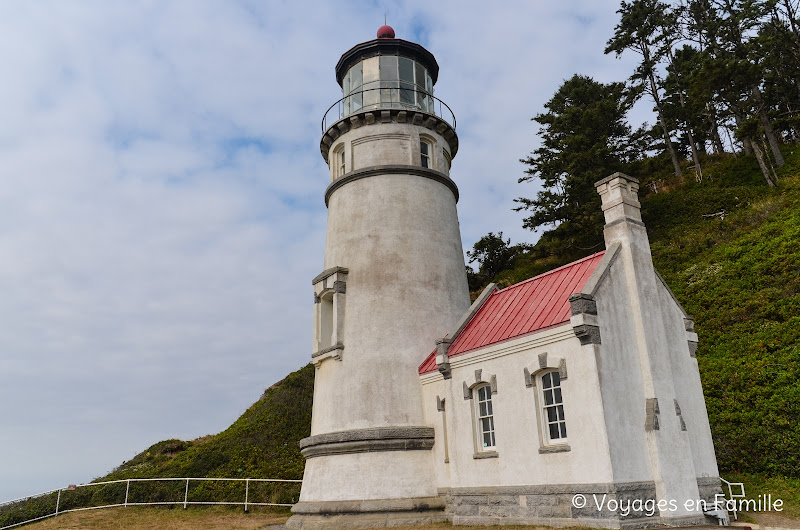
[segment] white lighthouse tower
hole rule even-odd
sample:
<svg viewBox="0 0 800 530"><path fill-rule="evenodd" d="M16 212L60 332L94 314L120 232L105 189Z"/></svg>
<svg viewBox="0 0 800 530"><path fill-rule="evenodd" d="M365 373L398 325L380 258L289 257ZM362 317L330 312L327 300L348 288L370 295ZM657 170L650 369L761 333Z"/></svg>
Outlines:
<svg viewBox="0 0 800 530"><path fill-rule="evenodd" d="M443 498L437 496L432 450L435 430L425 423L418 371L422 353L430 350L436 340L451 332L470 304L456 206L459 191L450 176L450 166L458 148L454 115L433 93L439 66L431 53L418 44L396 38L391 26L382 26L374 40L358 44L342 55L335 69L338 82L344 95L325 115L320 150L330 169L330 184L325 192L328 219L323 271L314 280L314 334L312 359L316 368L311 436L301 441L301 449L307 460L300 499L288 526L296 528L318 528L393 525L445 519Z"/></svg>

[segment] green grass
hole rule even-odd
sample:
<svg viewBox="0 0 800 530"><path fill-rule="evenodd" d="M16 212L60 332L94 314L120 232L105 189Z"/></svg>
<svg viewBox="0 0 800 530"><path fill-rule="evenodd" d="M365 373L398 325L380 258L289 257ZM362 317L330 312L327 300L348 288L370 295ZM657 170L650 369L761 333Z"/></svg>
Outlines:
<svg viewBox="0 0 800 530"><path fill-rule="evenodd" d="M746 497L751 500L763 495L771 495L773 502L779 499L783 501L782 512L775 512L783 517L794 519L800 519L800 479L796 479L781 477L772 477L764 475L754 474L733 473L724 475L725 479L731 482L740 482L744 484Z"/></svg>

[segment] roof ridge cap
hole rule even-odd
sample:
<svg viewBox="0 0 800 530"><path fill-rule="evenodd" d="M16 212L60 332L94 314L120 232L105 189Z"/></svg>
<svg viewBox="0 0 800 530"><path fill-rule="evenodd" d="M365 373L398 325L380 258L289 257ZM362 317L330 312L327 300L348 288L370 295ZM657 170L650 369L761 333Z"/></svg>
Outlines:
<svg viewBox="0 0 800 530"><path fill-rule="evenodd" d="M593 258L597 256L606 252L606 249L587 256L542 273L536 276L527 279L499 290L495 291L497 293L502 292L507 290L521 285L546 276L568 267L575 265L579 263Z"/></svg>

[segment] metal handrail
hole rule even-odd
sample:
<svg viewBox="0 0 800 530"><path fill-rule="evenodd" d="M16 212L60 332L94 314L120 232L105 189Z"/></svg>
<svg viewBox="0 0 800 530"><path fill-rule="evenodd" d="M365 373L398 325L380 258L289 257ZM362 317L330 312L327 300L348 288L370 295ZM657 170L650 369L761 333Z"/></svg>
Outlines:
<svg viewBox="0 0 800 530"><path fill-rule="evenodd" d="M21 502L40 498L54 493L58 494L54 512L0 528L0 530L6 530L66 513L116 507L170 505L183 505L184 510L190 505L237 505L244 506L244 512L248 511L248 506L279 506L290 507L294 504L280 503L269 503L249 502L250 482L257 482L302 483L302 480L290 479L227 478L184 477L180 478L166 477L164 478L136 478L115 480L74 485L0 503L0 508ZM97 486L126 483L125 497L122 503L67 509L60 509L62 492ZM245 497L243 502L227 501L189 501L189 483L193 481L230 481L245 482ZM184 495L183 500L152 502L129 502L130 482L158 482L160 481L185 481Z"/></svg>
<svg viewBox="0 0 800 530"><path fill-rule="evenodd" d="M363 93L377 91L388 91L391 101L385 101L384 96L386 92L381 93L378 102L363 105L356 111L348 112L348 116L364 111L383 109L401 109L416 110L434 115L444 120L455 130L456 126L456 118L451 108L440 99L427 91L410 88L394 87L376 87L352 92L338 100L329 107L323 116L321 123L322 134L326 132L329 115L334 109L338 110L336 120L346 117L344 113L344 101L361 94L363 100ZM431 98L432 103L432 109L425 109L419 104L400 101L400 91L412 92ZM438 102L439 112L435 111Z"/></svg>

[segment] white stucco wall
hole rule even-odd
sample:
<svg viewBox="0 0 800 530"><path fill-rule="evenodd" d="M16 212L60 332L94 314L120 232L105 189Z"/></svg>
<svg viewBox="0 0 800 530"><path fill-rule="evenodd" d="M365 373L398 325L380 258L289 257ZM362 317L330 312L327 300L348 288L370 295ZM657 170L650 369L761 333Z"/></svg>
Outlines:
<svg viewBox="0 0 800 530"><path fill-rule="evenodd" d="M612 482L612 475L597 371L591 346L583 347L574 335L571 324L514 339L451 358L452 379L445 380L437 373L421 376L426 423L437 430L434 454L439 487L476 487L487 486L564 484ZM537 417L541 413L535 399L536 387L525 387L524 368L534 374L539 368L539 354L547 352L549 369L556 368L560 359L565 359L568 377L561 382L570 452L539 454L543 442ZM471 400L464 400L463 383L475 384L475 369L481 369L483 380L496 376L497 392L493 397L497 458L474 459L476 426L472 410L476 397ZM436 408L437 396L445 398L449 463L444 463L444 439L441 413Z"/></svg>
<svg viewBox="0 0 800 530"><path fill-rule="evenodd" d="M446 151L448 156L451 154L448 142L436 131L408 123L393 123L366 125L352 129L338 138L331 146L331 153L338 152L343 149L345 154L346 173L369 167L392 164L403 165L420 165L420 136L432 143L433 150L431 154L432 168L449 176L451 166L441 151ZM338 160L329 156L330 176L332 181L338 178Z"/></svg>
<svg viewBox="0 0 800 530"><path fill-rule="evenodd" d="M429 497L435 497L437 493L436 485L431 472L432 462L432 451L398 451L346 454L309 458L306 462L305 475L312 479L303 481L301 501L332 501L382 499L395 499Z"/></svg>
<svg viewBox="0 0 800 530"><path fill-rule="evenodd" d="M445 185L427 178L408 175L371 176L351 182L334 192L330 199L325 261L324 268L342 266L349 270L345 300L344 348L341 361L324 361L317 372L311 434L386 425L420 425L423 420L416 369L421 352L428 350L436 339L446 335L470 304L454 196Z"/></svg>
<svg viewBox="0 0 800 530"><path fill-rule="evenodd" d="M676 395L685 424L687 428L686 432L689 439L695 471L698 477L718 477L719 475L710 427L702 389L697 360L690 355L684 321L684 313L674 300L671 294L664 285L659 284L659 301L661 305L666 327L669 331L669 349Z"/></svg>
<svg viewBox="0 0 800 530"><path fill-rule="evenodd" d="M616 259L595 294L602 343L599 347L598 361L599 375L615 481L624 482L651 481L652 477L649 454L644 434L645 414L645 396L642 378L642 369L639 358L634 330L630 324L633 318L621 264Z"/></svg>

